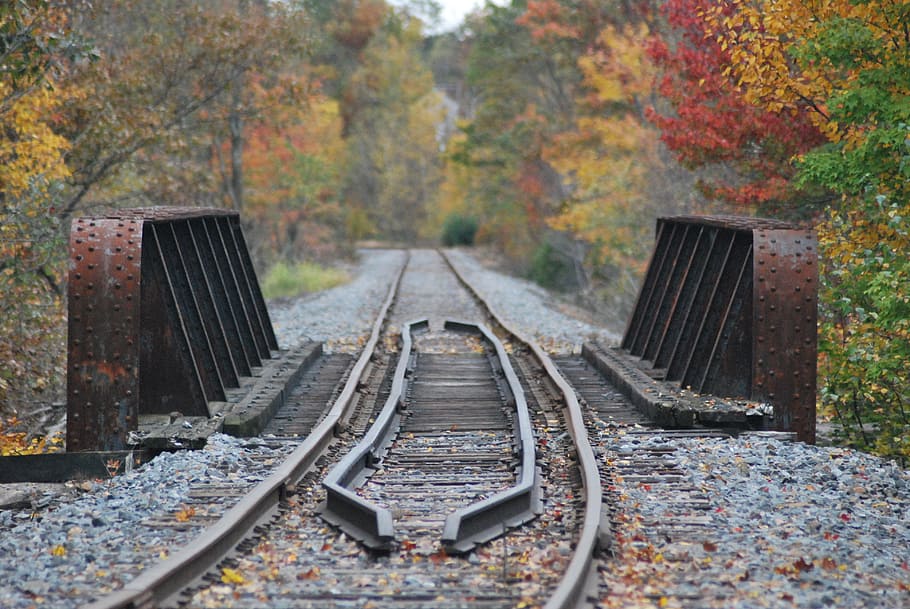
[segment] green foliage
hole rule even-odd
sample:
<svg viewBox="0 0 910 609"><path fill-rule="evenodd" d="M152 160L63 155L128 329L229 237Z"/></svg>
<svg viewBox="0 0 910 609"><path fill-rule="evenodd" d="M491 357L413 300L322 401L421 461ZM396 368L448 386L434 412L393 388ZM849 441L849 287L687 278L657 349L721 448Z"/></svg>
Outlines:
<svg viewBox="0 0 910 609"><path fill-rule="evenodd" d="M337 269L323 267L314 263L302 262L290 265L281 261L272 266L266 274L262 284L263 295L267 298L292 297L304 293L311 293L331 288L344 283L349 279L346 273Z"/></svg>
<svg viewBox="0 0 910 609"><path fill-rule="evenodd" d="M891 20L890 8L871 1L859 18L832 18L822 23L817 36L800 44L794 54L805 65L831 65L833 73L844 76L825 101L830 122L838 128L831 142L806 154L800 164L802 183L816 183L843 195L841 203L831 211L820 231L822 266L820 335L820 402L822 411L837 421L846 442L867 450L905 460L910 456L910 306L910 165L910 107L907 101L910 88L910 41L900 33L903 19ZM892 27L894 36L881 36Z"/></svg>
<svg viewBox="0 0 910 609"><path fill-rule="evenodd" d="M479 224L478 220L474 217L457 214L451 214L445 220L443 225L442 240L443 245L448 247L460 245L465 245L469 246L474 245L475 236L478 230Z"/></svg>
<svg viewBox="0 0 910 609"><path fill-rule="evenodd" d="M570 257L556 249L549 242L545 242L537 248L532 257L529 273L529 278L544 287L557 290L566 290L578 288L574 268L574 262Z"/></svg>
<svg viewBox="0 0 910 609"><path fill-rule="evenodd" d="M854 446L907 461L910 456L910 369L906 366L910 358L910 259L906 256L910 245L909 203L889 203L882 198L872 198L863 205L845 212L832 211L829 221L821 232L822 273L819 342L820 403L822 412L836 421L844 440Z"/></svg>

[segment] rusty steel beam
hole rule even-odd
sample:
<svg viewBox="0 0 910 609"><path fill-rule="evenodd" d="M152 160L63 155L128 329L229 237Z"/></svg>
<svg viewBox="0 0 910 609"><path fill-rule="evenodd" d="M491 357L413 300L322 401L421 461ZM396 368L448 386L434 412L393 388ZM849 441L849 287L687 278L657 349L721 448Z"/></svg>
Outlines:
<svg viewBox="0 0 910 609"><path fill-rule="evenodd" d="M679 216L658 219L655 248L621 347L640 362L653 377L672 382L696 392L766 401L774 406L774 426L781 431L795 431L800 441L815 442L817 263L815 231L775 220L726 216Z"/></svg>
<svg viewBox="0 0 910 609"><path fill-rule="evenodd" d="M70 248L67 395L67 451L125 450L129 432L137 429L139 415L179 412L186 416L210 416L209 403L226 400L226 389L235 388L279 348L242 235L237 212L219 209L165 208L124 209L105 217L75 219L71 229Z"/></svg>

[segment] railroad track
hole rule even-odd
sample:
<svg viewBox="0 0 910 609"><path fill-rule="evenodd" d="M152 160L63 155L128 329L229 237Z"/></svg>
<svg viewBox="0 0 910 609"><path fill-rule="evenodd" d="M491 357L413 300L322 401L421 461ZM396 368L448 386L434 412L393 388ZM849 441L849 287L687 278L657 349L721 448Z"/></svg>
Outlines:
<svg viewBox="0 0 910 609"><path fill-rule="evenodd" d="M651 534L692 544L710 525L710 503L698 490L687 483L658 438L670 434L718 435L710 430L668 431L654 426L581 356L548 357L541 347L507 324L444 256L432 251L415 251L399 272L360 356L326 355L312 365L256 442L290 455L262 482L251 489L222 484L204 485L191 493L210 525L183 549L137 576L120 590L89 605L91 609L131 607L547 607L576 607L610 598L608 567L614 528L626 525L612 507L615 479L643 484L665 497L676 518L642 522Z"/></svg>
<svg viewBox="0 0 910 609"><path fill-rule="evenodd" d="M584 441L583 424L573 392L557 374L540 349L498 325L495 332L507 338L502 345L493 332L472 324L497 323L450 273L450 285L436 285L431 294L442 302L427 304L426 282L419 275L428 271L438 277L443 260L434 252L420 252L394 283L368 343L357 360L322 361L304 381L314 389L294 392L262 436L265 442L297 443L288 460L185 548L138 576L118 592L98 600L90 607L261 606L266 598L271 606L426 606L455 607L574 606L589 579L600 518L600 485L596 468L580 472L578 461L593 461L589 447L575 445L574 437ZM387 402L399 422L381 450L371 453L351 479L349 492L386 511L397 528L372 548L342 531L347 526L338 519L329 527L319 514L330 519L325 478L373 428ZM429 313L434 315L415 338L416 347L399 353L395 345L410 330L400 320ZM404 393L396 397L396 369L408 377ZM445 325L438 311L471 322ZM534 445L547 448L535 455ZM332 377L345 380L333 386Z"/></svg>

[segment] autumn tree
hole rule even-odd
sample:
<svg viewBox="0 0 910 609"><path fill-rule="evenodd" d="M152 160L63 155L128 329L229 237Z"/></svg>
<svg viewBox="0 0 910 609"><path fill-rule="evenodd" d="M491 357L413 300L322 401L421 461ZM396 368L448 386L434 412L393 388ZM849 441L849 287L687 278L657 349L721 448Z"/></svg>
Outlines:
<svg viewBox="0 0 910 609"><path fill-rule="evenodd" d="M731 62L728 72L743 93L743 98L766 112L804 115L827 141L799 156L798 185L819 186L837 194L819 227L821 263L820 380L822 409L836 419L850 443L904 459L910 454L910 414L906 362L910 352L910 266L906 254L910 241L910 179L908 144L910 69L907 26L910 21L910 6L902 2L855 1L817 2L734 0L704 12L705 21L718 32L716 41L730 50Z"/></svg>
<svg viewBox="0 0 910 609"><path fill-rule="evenodd" d="M54 131L54 119L64 101L78 95L77 91L60 85L67 62L91 56L91 48L69 31L66 13L50 2L9 2L0 7L0 185L0 415L29 414L26 404L35 398L47 403L57 398L63 360L59 344L65 330L61 312L60 259L61 239L56 212L61 184L71 173L63 160L70 143Z"/></svg>
<svg viewBox="0 0 910 609"><path fill-rule="evenodd" d="M297 54L303 43L300 16L282 4L237 0L223 0L207 3L188 3L165 0L146 2L115 0L79 13L76 25L96 42L102 59L77 71L76 82L91 95L65 107L63 127L68 138L76 143L68 158L73 173L62 213L66 216L89 206L147 203L228 205L242 209L242 121L264 110L252 103L248 75L255 73L266 79L277 74L286 57ZM216 165L220 172L212 173L211 155L226 154Z"/></svg>
<svg viewBox="0 0 910 609"><path fill-rule="evenodd" d="M793 157L821 143L824 138L811 118L811 108L805 104L795 104L787 109L757 106L745 95L732 71L738 60L732 53L734 48L723 36L724 22L734 11L732 2L718 3L706 0L671 0L662 7L667 27L652 38L649 51L653 61L663 70L657 87L662 100L649 110L649 116L662 133L661 138L685 166L702 170L701 189L707 196L733 204L743 213L759 212L793 217L811 215L827 197L827 191L819 192L796 183Z"/></svg>

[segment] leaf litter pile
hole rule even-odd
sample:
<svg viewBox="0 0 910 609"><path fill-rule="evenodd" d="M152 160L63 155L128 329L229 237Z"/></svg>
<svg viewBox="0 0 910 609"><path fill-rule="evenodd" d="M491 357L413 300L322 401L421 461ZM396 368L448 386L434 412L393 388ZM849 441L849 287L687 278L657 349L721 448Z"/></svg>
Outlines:
<svg viewBox="0 0 910 609"><path fill-rule="evenodd" d="M604 445L610 479L609 494L616 503L613 511L614 558L601 568L600 607L892 607L896 609L910 606L910 474L893 463L866 454L842 448L824 448L757 437L668 439L657 436L636 437L630 434L612 438ZM661 462L656 475L646 479L624 475L623 462L645 453Z"/></svg>

